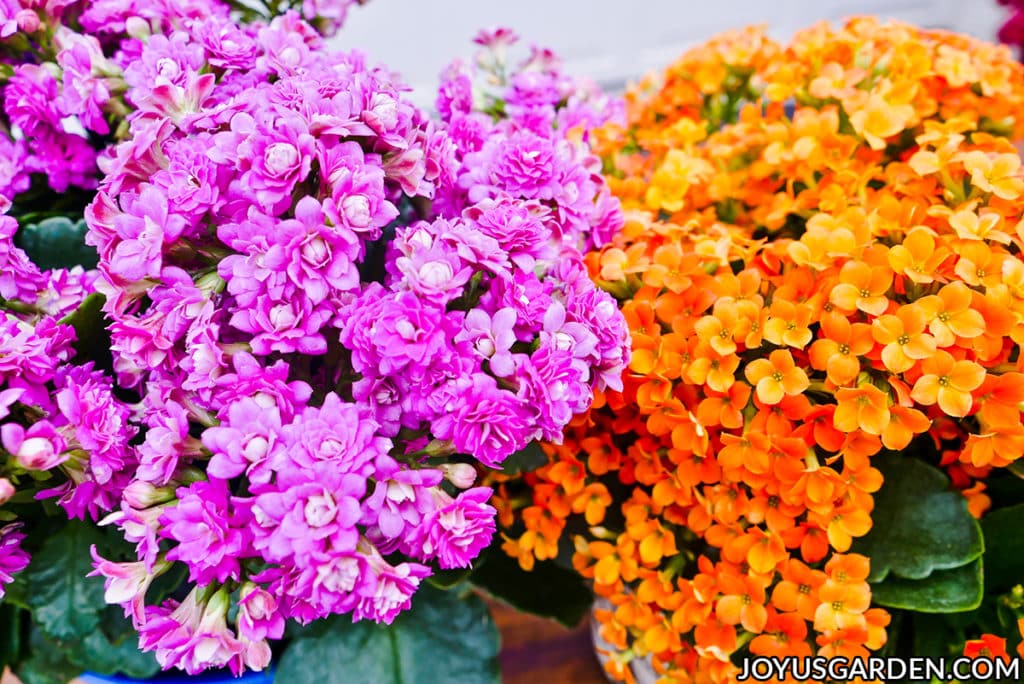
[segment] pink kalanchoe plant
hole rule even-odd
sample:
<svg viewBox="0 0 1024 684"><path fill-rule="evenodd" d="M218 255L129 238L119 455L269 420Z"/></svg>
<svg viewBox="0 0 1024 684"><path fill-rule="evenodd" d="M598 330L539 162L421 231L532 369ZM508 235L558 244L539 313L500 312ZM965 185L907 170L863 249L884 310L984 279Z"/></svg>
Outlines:
<svg viewBox="0 0 1024 684"><path fill-rule="evenodd" d="M536 439L556 437L571 418L589 408L595 390L620 386L629 340L614 301L587 278L580 250L599 242L622 221L584 141L589 125L617 113L603 101L574 98L551 57L539 51L512 77L507 119L497 122L465 101L438 122L410 103L394 76L357 53L332 53L298 13L239 29L227 15L206 16L198 43L183 29L142 41L125 71L125 101L134 104L125 141L98 158L106 177L87 212L88 242L98 249L117 383L141 396L132 424L140 430L135 462L122 462L123 496L107 520L137 547L137 559L118 564L97 555L96 572L107 578L107 597L120 603L161 665L196 672L209 668L261 669L286 619L306 623L335 614L390 624L408 606L423 581L437 571L468 567L493 538L496 514L487 488L473 487L473 468L497 468ZM145 583L123 590L140 563L158 573L174 565L187 571L189 585L173 599L147 605Z"/></svg>

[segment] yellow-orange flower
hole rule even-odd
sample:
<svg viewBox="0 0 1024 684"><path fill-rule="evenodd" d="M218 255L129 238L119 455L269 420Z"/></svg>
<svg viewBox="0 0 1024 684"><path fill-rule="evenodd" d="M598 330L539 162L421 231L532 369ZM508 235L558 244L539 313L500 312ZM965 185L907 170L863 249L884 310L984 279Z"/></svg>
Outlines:
<svg viewBox="0 0 1024 684"><path fill-rule="evenodd" d="M958 361L948 352L939 350L934 356L922 362L922 374L913 387L911 394L912 398L924 405L937 405L949 416L960 417L966 416L970 412L973 402L972 392L982 385L986 374L984 367L972 361L962 360Z"/></svg>
<svg viewBox="0 0 1024 684"><path fill-rule="evenodd" d="M852 312L858 310L878 316L885 312L888 307L889 301L885 295L892 283L892 273L887 266L872 266L861 261L851 261L844 264L840 272L840 281L831 291L829 301L844 312Z"/></svg>
<svg viewBox="0 0 1024 684"><path fill-rule="evenodd" d="M770 405L779 403L785 397L799 394L809 387L809 379L804 371L796 366L791 354L785 350L776 350L771 353L767 359L757 359L751 362L745 370L746 379L755 386L757 397L762 403Z"/></svg>

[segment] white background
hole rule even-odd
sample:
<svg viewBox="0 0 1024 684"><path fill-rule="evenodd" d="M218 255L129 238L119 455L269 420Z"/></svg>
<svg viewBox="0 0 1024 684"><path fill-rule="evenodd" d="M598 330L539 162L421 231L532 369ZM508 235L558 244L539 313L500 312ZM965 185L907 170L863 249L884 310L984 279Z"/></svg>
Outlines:
<svg viewBox="0 0 1024 684"><path fill-rule="evenodd" d="M469 57L474 53L471 39L481 27L508 26L521 35L524 42L553 48L564 60L570 74L591 77L608 88L617 89L646 72L666 66L686 47L704 40L719 31L751 24L766 24L773 36L782 40L797 29L822 19L837 20L860 13L899 18L927 27L952 29L992 40L1006 12L993 0L371 0L366 6L352 8L345 27L334 41L336 46L363 49L376 62L383 62L414 86L417 100L426 105L432 102L440 70L456 56Z"/></svg>

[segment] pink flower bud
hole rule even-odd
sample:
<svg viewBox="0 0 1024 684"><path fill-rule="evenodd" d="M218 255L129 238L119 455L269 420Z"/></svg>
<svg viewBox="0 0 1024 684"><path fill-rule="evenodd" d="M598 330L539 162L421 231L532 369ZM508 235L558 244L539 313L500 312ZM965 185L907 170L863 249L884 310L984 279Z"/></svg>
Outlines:
<svg viewBox="0 0 1024 684"><path fill-rule="evenodd" d="M465 463L452 463L440 465L440 468L447 480L460 489L466 489L473 485L476 479L476 470L472 465Z"/></svg>
<svg viewBox="0 0 1024 684"><path fill-rule="evenodd" d="M19 11L15 15L15 19L17 23L19 30L26 33L35 33L40 27L40 18L36 11L29 9L24 9Z"/></svg>
<svg viewBox="0 0 1024 684"><path fill-rule="evenodd" d="M124 502L134 509L144 509L173 500L175 496L174 487L156 487L151 483L139 480L135 480L124 489L122 495Z"/></svg>
<svg viewBox="0 0 1024 684"><path fill-rule="evenodd" d="M0 478L0 505L2 505L11 499L15 493L15 488L8 478Z"/></svg>

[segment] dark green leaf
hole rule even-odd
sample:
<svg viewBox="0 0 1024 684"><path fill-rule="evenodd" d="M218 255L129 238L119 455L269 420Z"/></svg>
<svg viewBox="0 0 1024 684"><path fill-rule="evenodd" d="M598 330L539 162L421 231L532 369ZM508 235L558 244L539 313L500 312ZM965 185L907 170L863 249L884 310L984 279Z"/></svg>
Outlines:
<svg viewBox="0 0 1024 684"><path fill-rule="evenodd" d="M32 629L30 641L31 654L14 669L15 674L22 680L22 684L66 684L81 673L81 668L71 663L67 657L68 647L60 642L48 639L39 629Z"/></svg>
<svg viewBox="0 0 1024 684"><path fill-rule="evenodd" d="M82 641L67 649L69 661L82 670L108 675L118 673L137 679L147 679L160 672L160 667L152 653L143 653L139 648L137 635L123 640L117 644L110 641L101 629L92 632Z"/></svg>
<svg viewBox="0 0 1024 684"><path fill-rule="evenodd" d="M7 603L0 603L0 673L7 666L18 661L21 649L21 625L24 612L21 608Z"/></svg>
<svg viewBox="0 0 1024 684"><path fill-rule="evenodd" d="M949 570L935 570L927 578L916 580L905 579L892 575L872 586L872 599L876 604L890 608L899 608L925 613L950 613L972 611L981 604L984 594L982 560L978 558L966 565Z"/></svg>
<svg viewBox="0 0 1024 684"><path fill-rule="evenodd" d="M52 638L64 641L84 638L99 625L100 612L104 607L102 578L85 576L92 571L89 548L91 544L102 543L103 537L92 525L77 520L71 522L61 531L47 540L25 571L28 582L29 598L36 623Z"/></svg>
<svg viewBox="0 0 1024 684"><path fill-rule="evenodd" d="M500 680L498 664L499 635L484 603L476 596L460 596L455 592L445 592L426 585L420 588L414 597L412 609L400 615L390 627L363 621L353 624L347 617L339 616L313 625L291 643L281 659L274 680L286 684L298 682L315 682L319 684L415 684L447 681L462 684L497 684Z"/></svg>
<svg viewBox="0 0 1024 684"><path fill-rule="evenodd" d="M74 221L64 216L54 216L21 227L16 235L16 242L41 269L62 268L69 268L80 265L86 268L94 268L98 262L98 254L94 248L85 244L84 240L87 230L85 219Z"/></svg>
<svg viewBox="0 0 1024 684"><path fill-rule="evenodd" d="M873 459L872 464L884 475L884 484L875 497L875 507L872 513L873 525L868 535L855 541L851 551L868 556L871 560L870 582L880 582L891 573L899 578L915 580L926 578L934 571L958 568L978 558L984 550L981 529L977 521L968 511L965 498L959 493L950 490L947 478L936 468L915 457L896 454L884 454Z"/></svg>
<svg viewBox="0 0 1024 684"><path fill-rule="evenodd" d="M547 463L548 459L538 442L532 442L519 451L512 454L502 463L502 470L505 474L513 475L534 470Z"/></svg>
<svg viewBox="0 0 1024 684"><path fill-rule="evenodd" d="M913 629L913 650L905 655L912 655L924 657L946 657L954 654L951 649L955 646L961 650L966 638L962 630L958 629L946 620L934 615L910 612L904 614L911 622Z"/></svg>
<svg viewBox="0 0 1024 684"><path fill-rule="evenodd" d="M530 573L521 569L517 561L506 554L497 546L492 546L482 554L470 579L473 584L495 597L522 611L553 619L568 627L577 625L591 608L593 596L578 573L564 568L550 561L537 562Z"/></svg>
<svg viewBox="0 0 1024 684"><path fill-rule="evenodd" d="M101 294L93 293L85 299L77 309L63 318L60 322L73 327L76 333L76 341L73 345L76 353L76 361L80 363L90 360L97 362L97 367L108 370L112 367L110 350L111 342L102 308L106 298Z"/></svg>
<svg viewBox="0 0 1024 684"><path fill-rule="evenodd" d="M15 575L13 581L5 587L5 595L3 601L6 604L14 605L26 609L30 608L28 601L28 585L25 573L23 572Z"/></svg>
<svg viewBox="0 0 1024 684"><path fill-rule="evenodd" d="M1024 583L1024 534L1021 534L1021 522L1024 517L1024 504L993 510L983 517L981 522L985 543L985 580L987 592L993 594L1008 591L1015 585Z"/></svg>

